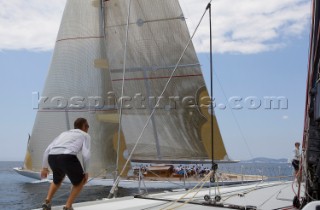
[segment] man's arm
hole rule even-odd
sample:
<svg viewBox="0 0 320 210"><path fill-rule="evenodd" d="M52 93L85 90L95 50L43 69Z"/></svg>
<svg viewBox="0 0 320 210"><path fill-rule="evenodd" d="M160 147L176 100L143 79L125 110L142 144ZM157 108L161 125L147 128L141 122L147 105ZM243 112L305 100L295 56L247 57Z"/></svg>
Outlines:
<svg viewBox="0 0 320 210"><path fill-rule="evenodd" d="M91 155L90 149L91 147L91 138L88 134L87 136L86 134L85 139L83 143L82 150L82 157L84 170L85 176L85 181L87 181L88 177L89 164Z"/></svg>
<svg viewBox="0 0 320 210"><path fill-rule="evenodd" d="M43 156L42 168L41 173L41 178L47 178L48 174L49 174L49 170L48 167L49 169L48 159L49 153L51 149L54 144L54 143L57 138L46 148L46 149Z"/></svg>
<svg viewBox="0 0 320 210"><path fill-rule="evenodd" d="M43 178L43 179L47 178L47 177L49 173L49 168L48 170L49 165L48 162L48 158L51 146L51 144L50 144L45 151L43 156L43 160L41 174L41 178Z"/></svg>
<svg viewBox="0 0 320 210"><path fill-rule="evenodd" d="M42 168L41 173L41 178L43 179L47 178L47 177L49 173L49 169L47 168Z"/></svg>

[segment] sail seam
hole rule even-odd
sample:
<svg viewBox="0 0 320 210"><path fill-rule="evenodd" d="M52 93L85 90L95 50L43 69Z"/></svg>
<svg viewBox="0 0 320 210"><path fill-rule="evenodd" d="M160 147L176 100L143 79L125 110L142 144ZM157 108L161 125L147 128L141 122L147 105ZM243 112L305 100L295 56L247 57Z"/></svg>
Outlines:
<svg viewBox="0 0 320 210"><path fill-rule="evenodd" d="M181 16L177 16L179 17L167 18L159 19L149 20L144 20L146 21L142 20L141 22L138 21L141 20L142 19L138 19L138 20L137 22L133 22L129 23L129 25L142 24L155 22L159 22L171 20L185 20L185 17ZM106 26L106 28L110 28L117 27L127 26L127 24L117 24L119 25L114 25Z"/></svg>
<svg viewBox="0 0 320 210"><path fill-rule="evenodd" d="M73 37L61 39L57 40L56 42L66 41L70 40L74 40L87 39L100 39L105 37L102 36L90 36L86 37Z"/></svg>
<svg viewBox="0 0 320 210"><path fill-rule="evenodd" d="M149 71L166 70L173 69L176 67L174 66L156 66L152 67L136 67L125 70L128 72L132 72L145 71L143 70ZM200 67L200 64L198 63L194 63L196 64L191 64L179 65L178 67L179 69L191 67ZM122 69L118 69L114 68L116 69L110 69L109 68L110 72L114 73L121 72L122 74Z"/></svg>
<svg viewBox="0 0 320 210"><path fill-rule="evenodd" d="M148 80L161 79L176 78L192 77L203 76L202 74L195 74L193 75L180 75L169 77L171 76L161 77L155 77L139 78L127 78L125 79L126 81L131 80ZM121 81L123 80L121 79L116 79L112 80L112 82Z"/></svg>
<svg viewBox="0 0 320 210"><path fill-rule="evenodd" d="M117 110L118 109L109 110L93 109L83 109L79 110L63 109L54 109L48 108L50 109L46 109L38 110L38 112L113 112Z"/></svg>

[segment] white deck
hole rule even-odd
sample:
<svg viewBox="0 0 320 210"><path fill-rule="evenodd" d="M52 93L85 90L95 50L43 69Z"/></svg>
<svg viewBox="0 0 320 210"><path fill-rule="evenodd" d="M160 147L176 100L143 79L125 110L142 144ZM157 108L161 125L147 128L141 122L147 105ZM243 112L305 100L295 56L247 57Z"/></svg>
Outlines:
<svg viewBox="0 0 320 210"><path fill-rule="evenodd" d="M211 188L211 193L213 194L219 190L222 198L220 203L224 205L224 208L205 205L204 196L210 193L208 188L202 189L196 194L192 192L187 195L188 191L172 192L167 192L149 195L144 198L125 197L121 198L79 203L74 204L73 206L75 210L99 210L103 209L118 210L145 210L150 209L154 210L167 209L181 209L185 210L200 209L216 209L214 210L230 209L231 205L242 206L254 206L258 209L263 209L267 210L274 209L292 209L292 200L295 194L294 191L297 191L297 187L295 183L289 182L272 182L266 183L260 182L262 183L232 186L224 186L219 188ZM62 206L52 208L53 210L62 209ZM190 198L194 198L188 203L183 203ZM174 202L178 200L179 198L179 202Z"/></svg>

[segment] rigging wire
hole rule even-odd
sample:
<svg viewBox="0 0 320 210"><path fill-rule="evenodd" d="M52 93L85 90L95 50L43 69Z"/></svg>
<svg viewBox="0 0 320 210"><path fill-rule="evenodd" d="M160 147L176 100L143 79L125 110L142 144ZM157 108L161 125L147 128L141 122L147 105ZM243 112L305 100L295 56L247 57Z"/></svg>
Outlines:
<svg viewBox="0 0 320 210"><path fill-rule="evenodd" d="M210 79L211 101L213 99L213 73L217 79L218 82L223 94L226 101L227 101L227 98L224 90L222 87L221 83L217 74L214 70L213 72L213 61L212 56L213 52L212 47L212 25L211 20L212 22L211 15L211 0L207 7L208 9L209 7L209 14L210 34L210 58L209 56L210 64ZM232 115L235 120L237 126L242 138L244 141L248 151L251 158L253 158L253 156L249 146L243 133L239 123L235 116L234 112L231 110ZM212 145L213 143L213 101L210 102L212 103L210 104L211 114L211 121ZM213 154L214 150L213 145L212 146L212 165L214 165L214 156Z"/></svg>
<svg viewBox="0 0 320 210"><path fill-rule="evenodd" d="M120 146L121 134L122 114L123 100L122 100L124 92L124 84L125 80L126 66L127 46L128 38L129 24L130 16L131 0L129 0L128 10L128 14L126 28L125 46L124 48L123 67L122 84L120 100L119 115L119 122L118 133L117 146L117 150L116 167L115 174L116 178L118 176L119 166L119 160ZM101 8L101 13L102 17L101 18L102 22L104 39L106 40L106 29L105 31L106 24L105 17L104 0L101 0L100 4Z"/></svg>
<svg viewBox="0 0 320 210"><path fill-rule="evenodd" d="M100 17L102 28L103 35L104 39L104 45L105 49L107 49L106 38L107 38L106 31L106 22L105 18L106 14L105 9L105 5L106 1L104 0L100 0L100 4L101 12L100 10L101 17ZM116 169L114 172L116 174L115 176L117 175L118 167L118 153L117 151L117 156ZM106 53L106 57L108 57L107 55L107 51ZM118 144L119 146L119 143Z"/></svg>
<svg viewBox="0 0 320 210"><path fill-rule="evenodd" d="M116 168L114 172L114 177L117 177L119 169L119 158L121 131L122 110L123 103L122 99L124 90L124 83L125 79L124 78L126 70L126 55L128 34L129 20L130 12L130 8L131 0L130 0L129 5L128 12L127 31L126 37L125 40L124 59L123 69L122 88L122 90L120 100L119 119L118 136L117 145L117 149ZM106 40L106 24L105 15L106 17L105 9L105 5L106 1L105 0L101 0L100 2L101 12L101 21L103 34L104 40L105 49L107 49ZM107 58L107 53L106 56Z"/></svg>
<svg viewBox="0 0 320 210"><path fill-rule="evenodd" d="M207 8L206 8L198 24L189 40L180 57L178 61L175 66L175 67L170 76L163 90L157 100L156 104L148 118L131 152L129 156L120 173L116 179L110 191L108 198L112 198L114 194L115 190L117 186L120 181L120 177L123 173L126 167L131 159L134 152L137 146L141 139L143 134L151 119L156 110L156 108L159 104L161 98L166 90L182 59L191 42L192 42L192 39L197 31L204 17L207 12ZM210 0L209 4L210 2L211 4L212 0Z"/></svg>
<svg viewBox="0 0 320 210"><path fill-rule="evenodd" d="M239 122L236 117L233 110L231 108L230 110L232 115L234 119L241 136L243 141L244 141L245 144L251 158L253 158L253 155L249 146L242 130L240 126ZM221 83L218 75L216 71L213 72L213 73L220 87L222 93L226 101L228 101L226 93ZM208 56L207 58L209 59Z"/></svg>
<svg viewBox="0 0 320 210"><path fill-rule="evenodd" d="M122 114L123 102L122 97L123 99L124 92L124 88L125 78L126 68L127 46L128 40L129 24L130 16L131 0L129 0L128 9L128 13L126 30L125 45L124 49L123 66L122 84L120 101L119 114L119 123L118 132L117 149L117 153L116 170L116 174L118 177L119 163L120 143L121 135Z"/></svg>

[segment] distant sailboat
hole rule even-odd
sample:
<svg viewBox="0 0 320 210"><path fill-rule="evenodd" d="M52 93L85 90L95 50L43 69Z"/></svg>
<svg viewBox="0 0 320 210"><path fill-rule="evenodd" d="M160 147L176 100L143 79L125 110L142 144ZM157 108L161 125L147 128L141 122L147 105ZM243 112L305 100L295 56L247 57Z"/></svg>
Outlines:
<svg viewBox="0 0 320 210"><path fill-rule="evenodd" d="M198 60L192 43L188 44L190 37L183 13L177 0L132 0L130 6L127 0L116 0L106 1L68 0L65 8L52 59L42 96L39 100L39 108L29 142L24 168L16 169L18 173L31 177L41 169L43 151L47 146L60 132L73 128L72 122L79 117L85 117L90 125L89 133L92 138L92 156L89 173L92 177L113 181L115 171L119 172L126 162L127 154L133 153L131 161L154 163L209 163L212 154L211 145L211 124L208 106L210 101ZM216 117L213 116L214 132L214 160L222 162L230 162L222 140ZM134 146L160 95L160 102L141 136L141 140L135 149ZM122 176L125 180L131 167L128 165ZM167 86L165 86L174 69L176 70Z"/></svg>

